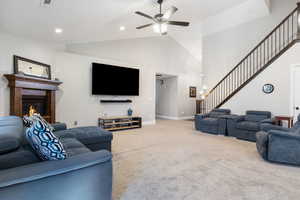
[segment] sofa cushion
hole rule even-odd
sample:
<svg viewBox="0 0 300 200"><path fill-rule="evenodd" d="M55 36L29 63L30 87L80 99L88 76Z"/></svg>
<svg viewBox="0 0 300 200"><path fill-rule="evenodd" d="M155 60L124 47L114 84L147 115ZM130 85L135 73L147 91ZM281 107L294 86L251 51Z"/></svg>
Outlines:
<svg viewBox="0 0 300 200"><path fill-rule="evenodd" d="M22 149L13 152L2 155L0 155L0 170L18 167L21 166L39 162L41 161L35 154L33 151L24 149L20 148Z"/></svg>
<svg viewBox="0 0 300 200"><path fill-rule="evenodd" d="M245 116L245 119L246 121L259 122L263 120L269 118L267 116L263 115L262 115L249 114Z"/></svg>
<svg viewBox="0 0 300 200"><path fill-rule="evenodd" d="M267 156L268 142L268 133L266 132L261 131L256 133L256 146L259 153L262 157L263 159L267 160Z"/></svg>
<svg viewBox="0 0 300 200"><path fill-rule="evenodd" d="M210 112L209 115L209 117L213 118L217 118L222 115L224 115L224 113L218 112Z"/></svg>
<svg viewBox="0 0 300 200"><path fill-rule="evenodd" d="M67 125L64 123L55 123L50 125L53 127L53 132L62 130L66 130L67 129Z"/></svg>
<svg viewBox="0 0 300 200"><path fill-rule="evenodd" d="M23 140L24 136L24 130L22 118L14 116L8 116L4 117L0 117L0 140L7 138L15 138L19 140L20 142Z"/></svg>
<svg viewBox="0 0 300 200"><path fill-rule="evenodd" d="M213 125L218 125L218 119L216 118L206 118L202 120L203 125L204 124Z"/></svg>
<svg viewBox="0 0 300 200"><path fill-rule="evenodd" d="M68 129L68 134L66 135L72 135L77 139L84 144L90 144L106 142L111 141L113 137L111 132L104 130L98 127L91 126L89 127L81 127Z"/></svg>
<svg viewBox="0 0 300 200"><path fill-rule="evenodd" d="M231 110L229 109L213 109L212 112L218 112L223 114L221 115L225 115L228 114L228 116L231 112Z"/></svg>
<svg viewBox="0 0 300 200"><path fill-rule="evenodd" d="M26 129L25 135L27 140L32 147L42 160L62 160L66 159L66 153L63 147L63 146L57 138L52 132L49 128L48 125L38 118L32 117L23 117L28 121L32 120L32 124L31 127Z"/></svg>
<svg viewBox="0 0 300 200"><path fill-rule="evenodd" d="M64 147L69 158L70 157L71 157L79 154L91 152L88 148L76 139L74 138L62 138L60 140Z"/></svg>
<svg viewBox="0 0 300 200"><path fill-rule="evenodd" d="M257 122L245 121L241 121L243 122L240 122L236 124L236 128L250 131L259 131L260 129L259 123Z"/></svg>
<svg viewBox="0 0 300 200"><path fill-rule="evenodd" d="M20 141L16 138L4 138L0 140L0 154L2 154L10 152L15 150L19 148L20 146Z"/></svg>

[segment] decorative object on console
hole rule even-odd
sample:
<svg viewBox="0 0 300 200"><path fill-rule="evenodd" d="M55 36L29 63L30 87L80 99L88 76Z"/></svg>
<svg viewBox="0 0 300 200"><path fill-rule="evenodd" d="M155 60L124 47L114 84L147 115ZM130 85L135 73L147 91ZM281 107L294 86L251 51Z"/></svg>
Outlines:
<svg viewBox="0 0 300 200"><path fill-rule="evenodd" d="M274 89L274 85L270 84L265 84L263 87L263 91L265 94L269 94L273 93Z"/></svg>
<svg viewBox="0 0 300 200"><path fill-rule="evenodd" d="M24 124L27 128L25 132L26 138L29 143L42 160L62 160L66 159L67 156L62 144L61 143L58 139L52 132L49 127L48 123L37 114L32 115L34 116L29 117L23 116Z"/></svg>
<svg viewBox="0 0 300 200"><path fill-rule="evenodd" d="M14 73L23 75L28 76L40 78L47 79L51 80L51 66L46 64L35 61L25 58L14 55Z"/></svg>
<svg viewBox="0 0 300 200"><path fill-rule="evenodd" d="M191 98L196 98L197 96L197 88L192 86L189 88L189 93Z"/></svg>
<svg viewBox="0 0 300 200"><path fill-rule="evenodd" d="M130 107L127 111L128 116L132 116L133 112L133 111Z"/></svg>

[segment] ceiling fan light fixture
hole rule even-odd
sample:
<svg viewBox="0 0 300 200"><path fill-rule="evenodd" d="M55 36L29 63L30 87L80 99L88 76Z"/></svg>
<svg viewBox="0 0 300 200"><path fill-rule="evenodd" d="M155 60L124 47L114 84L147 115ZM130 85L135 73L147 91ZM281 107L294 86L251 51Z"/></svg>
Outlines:
<svg viewBox="0 0 300 200"><path fill-rule="evenodd" d="M167 33L168 29L168 28L167 24L163 23L164 24L160 24L156 23L158 24L153 25L153 30L155 33L164 34L162 33Z"/></svg>

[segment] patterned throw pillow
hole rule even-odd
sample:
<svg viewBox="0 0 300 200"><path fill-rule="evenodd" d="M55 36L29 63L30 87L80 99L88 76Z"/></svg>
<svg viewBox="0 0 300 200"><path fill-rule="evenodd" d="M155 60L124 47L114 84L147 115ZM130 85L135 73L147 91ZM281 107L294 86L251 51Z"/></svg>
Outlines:
<svg viewBox="0 0 300 200"><path fill-rule="evenodd" d="M26 138L29 143L39 156L42 160L62 160L66 159L67 156L62 144L52 132L50 127L48 123L45 123L45 120L40 116L34 115L30 117L25 117L23 118L24 122L24 124L27 128L25 132Z"/></svg>
<svg viewBox="0 0 300 200"><path fill-rule="evenodd" d="M48 128L52 131L54 130L53 126L50 126L52 125L48 123L40 114L36 113L34 113L33 116L30 117L26 117L26 115L23 119L24 125L26 127L30 127L32 126L34 121L37 120L39 120L43 122L47 127Z"/></svg>

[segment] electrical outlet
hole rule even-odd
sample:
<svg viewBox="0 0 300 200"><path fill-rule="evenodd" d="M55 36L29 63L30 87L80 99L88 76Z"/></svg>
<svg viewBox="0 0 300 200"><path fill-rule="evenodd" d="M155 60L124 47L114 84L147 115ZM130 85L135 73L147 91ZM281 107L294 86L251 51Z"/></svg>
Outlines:
<svg viewBox="0 0 300 200"><path fill-rule="evenodd" d="M74 125L77 126L78 125L78 121L74 121Z"/></svg>

